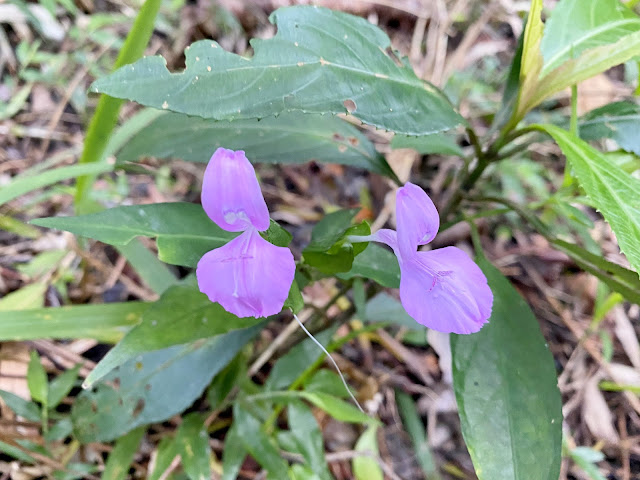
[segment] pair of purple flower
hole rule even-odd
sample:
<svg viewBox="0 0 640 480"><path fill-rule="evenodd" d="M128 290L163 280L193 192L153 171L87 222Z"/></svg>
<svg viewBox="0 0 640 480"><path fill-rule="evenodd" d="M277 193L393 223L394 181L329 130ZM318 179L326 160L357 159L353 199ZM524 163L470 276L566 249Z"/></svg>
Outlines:
<svg viewBox="0 0 640 480"><path fill-rule="evenodd" d="M213 302L218 302L228 311L239 317L264 317L276 314L282 310L294 278L295 266L293 255L288 248L275 246L262 238L259 232L267 230L270 222L269 213L253 168L243 152L219 148L213 155L205 171L202 192L202 204L206 213L218 226L227 231L243 233L225 245L205 254L198 264L196 272L199 288ZM422 189L410 182L397 191L396 202L397 231L383 229L367 237L350 237L351 242L381 242L391 247L398 259L401 270L400 297L405 310L419 323L437 331L465 334L477 332L491 315L493 296L483 273L465 252L453 246L426 252L418 251L418 247L432 241L439 228L439 215L432 201Z"/></svg>

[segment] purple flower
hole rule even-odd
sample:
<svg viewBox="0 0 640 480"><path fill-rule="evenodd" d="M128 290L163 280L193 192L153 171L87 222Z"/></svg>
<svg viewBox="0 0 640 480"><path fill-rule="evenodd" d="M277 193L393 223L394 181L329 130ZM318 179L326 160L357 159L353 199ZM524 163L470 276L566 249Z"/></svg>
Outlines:
<svg viewBox="0 0 640 480"><path fill-rule="evenodd" d="M448 247L431 251L417 251L418 246L427 244L433 240L439 228L439 215L432 201L421 188L411 183L408 183L397 191L396 200L397 231L383 229L368 237L352 237L352 241L374 241L384 243L391 247L398 259L401 271L400 295L402 304L409 315L419 323L437 331L467 334L479 331L491 315L493 300L493 294L482 271L465 252L455 247Z"/></svg>
<svg viewBox="0 0 640 480"><path fill-rule="evenodd" d="M212 156L204 174L201 200L205 212L219 227L227 231L243 233L223 246L207 253L198 262L196 273L199 289L213 302L218 302L228 311L239 317L266 317L281 312L295 275L295 261L289 248L275 246L262 238L258 232L268 230L270 222L269 213L252 165L246 158L244 151L235 151L219 148Z"/></svg>

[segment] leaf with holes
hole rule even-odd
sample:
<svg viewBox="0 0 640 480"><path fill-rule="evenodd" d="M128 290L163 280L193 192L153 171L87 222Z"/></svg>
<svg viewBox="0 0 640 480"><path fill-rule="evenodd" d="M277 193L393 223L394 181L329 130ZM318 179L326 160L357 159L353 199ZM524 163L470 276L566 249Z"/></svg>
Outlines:
<svg viewBox="0 0 640 480"><path fill-rule="evenodd" d="M118 162L136 161L140 158L149 156L163 159L174 158L195 162L208 162L214 150L218 147L244 151L251 162L278 163L288 164L312 161L342 164L365 169L394 178L393 173L383 156L378 153L372 143L352 125L335 116L304 114L300 112L288 112L275 117L267 117L261 120L249 119L230 121L218 121L174 113L162 113L154 121L131 138L117 155Z"/></svg>
<svg viewBox="0 0 640 480"><path fill-rule="evenodd" d="M279 27L275 37L265 40L253 39L251 45L255 53L250 59L224 51L216 42L208 40L194 43L186 51L186 69L179 73L170 73L162 56L145 58L94 82L91 91L134 101L144 105L200 117L224 120L262 118L292 111L311 113L351 113L362 122L384 129L410 135L423 135L450 129L463 121L441 91L418 78L404 59L399 59L391 52L388 36L365 19L319 7L299 6L279 9L269 19Z"/></svg>
<svg viewBox="0 0 640 480"><path fill-rule="evenodd" d="M234 331L208 339L143 354L129 361L110 373L92 390L85 390L77 398L72 408L71 415L76 438L83 443L110 441L141 425L162 421L186 409L204 390L215 374L227 365L243 346L256 335L260 328L256 326L248 329Z"/></svg>

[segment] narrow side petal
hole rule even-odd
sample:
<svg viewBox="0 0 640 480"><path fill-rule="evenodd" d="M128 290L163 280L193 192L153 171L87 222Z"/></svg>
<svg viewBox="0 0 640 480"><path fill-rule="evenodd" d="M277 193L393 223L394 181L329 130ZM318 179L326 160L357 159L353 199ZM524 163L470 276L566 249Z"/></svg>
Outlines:
<svg viewBox="0 0 640 480"><path fill-rule="evenodd" d="M491 316L493 296L485 276L481 270L465 252L455 247L448 247L428 252L416 252L410 261L405 259L401 267L401 277L400 294L402 303L406 311L419 323L438 331L451 333L466 334L478 332Z"/></svg>
<svg viewBox="0 0 640 480"><path fill-rule="evenodd" d="M253 167L246 157L244 151L234 151L222 148L218 148L211 158L204 174L201 199L203 207L208 216L221 228L228 231L244 231L251 225L261 232L269 228L269 213L264 199Z"/></svg>
<svg viewBox="0 0 640 480"><path fill-rule="evenodd" d="M205 254L198 263L196 274L200 291L206 294L212 302L218 302L228 311L239 317L265 317L279 313L282 309L293 281L295 272L295 261L289 248L275 246L263 239L255 228L251 228L225 245Z"/></svg>
<svg viewBox="0 0 640 480"><path fill-rule="evenodd" d="M398 246L397 235L396 231L389 229L381 229L368 236L369 240L374 242L383 243L391 247L397 257L398 255Z"/></svg>
<svg viewBox="0 0 640 480"><path fill-rule="evenodd" d="M412 183L407 183L396 192L396 217L399 249L403 256L407 256L416 251L418 246L431 242L439 230L439 216L436 208L431 199L423 189Z"/></svg>

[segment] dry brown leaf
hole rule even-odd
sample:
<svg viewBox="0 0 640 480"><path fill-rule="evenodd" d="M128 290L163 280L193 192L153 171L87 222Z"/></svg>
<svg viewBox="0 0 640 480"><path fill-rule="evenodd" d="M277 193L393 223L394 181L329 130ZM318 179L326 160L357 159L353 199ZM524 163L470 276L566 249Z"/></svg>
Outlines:
<svg viewBox="0 0 640 480"><path fill-rule="evenodd" d="M640 370L640 346L634 327L622 306L617 306L611 311L615 320L615 333L632 365Z"/></svg>
<svg viewBox="0 0 640 480"><path fill-rule="evenodd" d="M587 381L583 392L584 398L582 408L583 417L591 433L597 438L613 444L619 442L619 437L617 432L613 426L613 417L611 412L598 385L603 375L599 373L594 375Z"/></svg>
<svg viewBox="0 0 640 480"><path fill-rule="evenodd" d="M0 344L0 389L6 391L10 392L30 401L30 395L27 383L26 377L29 359L29 350L26 344L15 342L8 342Z"/></svg>
<svg viewBox="0 0 640 480"><path fill-rule="evenodd" d="M608 367L608 372L614 382L622 386L629 386L640 387L640 370L627 365L616 363L611 363Z"/></svg>
<svg viewBox="0 0 640 480"><path fill-rule="evenodd" d="M429 344L436 352L439 358L439 366L442 373L442 380L448 385L452 385L453 380L452 373L452 357L449 337L449 333L444 333L429 329L427 332L427 340Z"/></svg>

